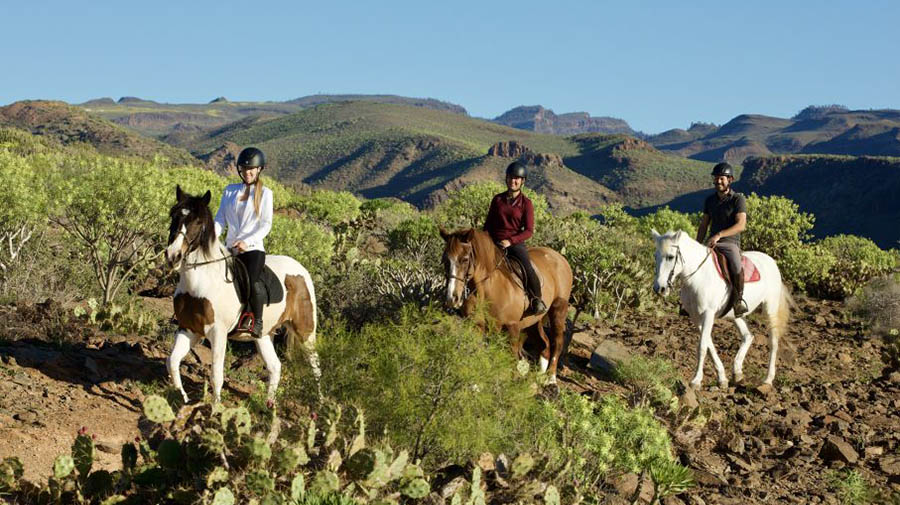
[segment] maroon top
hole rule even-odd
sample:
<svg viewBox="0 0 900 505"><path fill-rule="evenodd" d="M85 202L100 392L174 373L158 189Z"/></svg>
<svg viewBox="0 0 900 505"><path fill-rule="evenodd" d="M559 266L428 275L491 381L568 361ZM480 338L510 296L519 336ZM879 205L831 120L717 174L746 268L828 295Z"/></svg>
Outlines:
<svg viewBox="0 0 900 505"><path fill-rule="evenodd" d="M513 245L524 242L533 235L534 225L534 215L532 202L522 192L511 202L507 197L507 191L494 196L491 202L489 211L483 229L489 232L493 240L497 242L506 239Z"/></svg>

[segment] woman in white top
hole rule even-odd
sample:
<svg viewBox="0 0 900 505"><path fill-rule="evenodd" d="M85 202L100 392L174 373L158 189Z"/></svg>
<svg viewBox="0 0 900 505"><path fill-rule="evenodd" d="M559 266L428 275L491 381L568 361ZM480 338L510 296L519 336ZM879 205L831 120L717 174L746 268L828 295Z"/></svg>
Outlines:
<svg viewBox="0 0 900 505"><path fill-rule="evenodd" d="M264 239L271 229L273 212L273 192L263 186L260 175L266 164L263 152L255 147L247 147L239 155L237 161L237 169L243 182L229 185L225 188L215 219L215 232L217 237L221 235L223 229L227 227L226 245L242 262L246 267L250 285L249 312L244 312L241 316L235 332L248 332L259 338L262 326L262 313L265 297L265 289L260 279L265 263Z"/></svg>

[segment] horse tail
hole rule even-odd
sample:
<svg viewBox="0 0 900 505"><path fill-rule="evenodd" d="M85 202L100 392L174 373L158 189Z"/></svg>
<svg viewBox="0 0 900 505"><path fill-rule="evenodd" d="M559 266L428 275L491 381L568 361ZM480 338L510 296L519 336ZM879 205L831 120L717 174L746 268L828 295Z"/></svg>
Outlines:
<svg viewBox="0 0 900 505"><path fill-rule="evenodd" d="M773 316L770 316L770 322L774 335L777 335L779 342L783 342L792 355L796 354L796 349L792 342L788 337L787 331L790 320L791 310L797 308L797 305L793 298L789 289L786 285L782 284L779 299L778 307Z"/></svg>

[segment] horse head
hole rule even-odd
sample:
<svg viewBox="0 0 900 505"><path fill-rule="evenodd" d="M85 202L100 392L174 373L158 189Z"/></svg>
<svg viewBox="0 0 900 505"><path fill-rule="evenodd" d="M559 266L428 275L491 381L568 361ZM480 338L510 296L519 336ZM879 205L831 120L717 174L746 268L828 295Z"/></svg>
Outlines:
<svg viewBox="0 0 900 505"><path fill-rule="evenodd" d="M205 254L209 255L211 243L215 240L215 231L212 216L208 206L212 195L209 190L202 196L194 196L182 191L180 186L176 186L176 203L170 210L170 221L168 241L165 252L167 264L174 269L179 269L184 258L199 247Z"/></svg>
<svg viewBox="0 0 900 505"><path fill-rule="evenodd" d="M684 268L684 260L681 254L679 244L684 233L683 231L674 232L669 230L665 235L660 235L654 228L651 232L656 244L655 258L656 268L656 274L653 286L653 291L664 297L668 295L674 281L682 272Z"/></svg>
<svg viewBox="0 0 900 505"><path fill-rule="evenodd" d="M459 309L465 300L466 296L466 286L474 274L476 262L474 241L475 235L475 229L470 229L449 233L441 227L440 234L445 242L442 258L445 278L445 305L450 308Z"/></svg>

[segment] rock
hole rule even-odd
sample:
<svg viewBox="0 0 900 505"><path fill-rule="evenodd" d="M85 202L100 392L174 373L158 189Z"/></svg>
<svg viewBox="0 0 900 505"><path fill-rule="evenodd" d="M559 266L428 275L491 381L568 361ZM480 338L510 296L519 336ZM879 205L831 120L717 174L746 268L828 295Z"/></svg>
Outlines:
<svg viewBox="0 0 900 505"><path fill-rule="evenodd" d="M881 456L884 452L884 448L880 446L869 446L871 447L866 447L864 452L866 457Z"/></svg>
<svg viewBox="0 0 900 505"><path fill-rule="evenodd" d="M27 423L34 423L38 421L38 417L36 413L31 411L27 411L16 414L12 417L20 422Z"/></svg>
<svg viewBox="0 0 900 505"><path fill-rule="evenodd" d="M440 495L444 500L452 498L454 494L464 486L468 484L468 482L466 478L462 476L457 476L445 485L443 487L441 490Z"/></svg>
<svg viewBox="0 0 900 505"><path fill-rule="evenodd" d="M611 483L621 497L630 498L636 493L640 478L636 473L628 473L614 478ZM651 478L645 478L642 484L640 492L640 499L648 503L653 497L653 486Z"/></svg>
<svg viewBox="0 0 900 505"><path fill-rule="evenodd" d="M859 458L858 454L851 445L847 443L844 439L838 436L830 435L826 440L819 453L820 458L826 461L839 461L851 464L855 464Z"/></svg>
<svg viewBox="0 0 900 505"><path fill-rule="evenodd" d="M495 466L497 474L504 478L508 477L509 473L510 464L508 458L505 454L499 454L495 461Z"/></svg>
<svg viewBox="0 0 900 505"><path fill-rule="evenodd" d="M526 146L514 140L502 141L497 143L490 147L487 154L493 156L512 158L517 158L525 154L530 152L530 149Z"/></svg>
<svg viewBox="0 0 900 505"><path fill-rule="evenodd" d="M768 396L774 392L774 388L769 384L765 384L765 383L755 388L756 392L764 396Z"/></svg>
<svg viewBox="0 0 900 505"><path fill-rule="evenodd" d="M879 460L879 468L885 473L892 476L900 476L900 455L891 455L884 457Z"/></svg>
<svg viewBox="0 0 900 505"><path fill-rule="evenodd" d="M692 409L699 407L699 402L696 395L696 391L690 387L682 381L682 385L683 393L679 396L679 400L681 404L685 407Z"/></svg>
<svg viewBox="0 0 900 505"><path fill-rule="evenodd" d="M199 344L192 347L192 352L197 358L200 363L207 366L210 366L212 362L212 353L210 348L203 344Z"/></svg>
<svg viewBox="0 0 900 505"><path fill-rule="evenodd" d="M111 454L119 454L122 448L122 444L117 444L109 442L99 442L94 445L100 451Z"/></svg>
<svg viewBox="0 0 900 505"><path fill-rule="evenodd" d="M493 471L496 467L494 462L494 458L492 454L488 452L481 454L477 462L477 464L484 472Z"/></svg>
<svg viewBox="0 0 900 505"><path fill-rule="evenodd" d="M599 372L607 374L612 374L618 364L630 359L631 354L625 346L616 341L607 339L602 341L595 349L592 353L588 367Z"/></svg>
<svg viewBox="0 0 900 505"><path fill-rule="evenodd" d="M727 485L727 481L721 477L705 470L693 468L692 471L694 479L697 483L703 486L722 486Z"/></svg>

